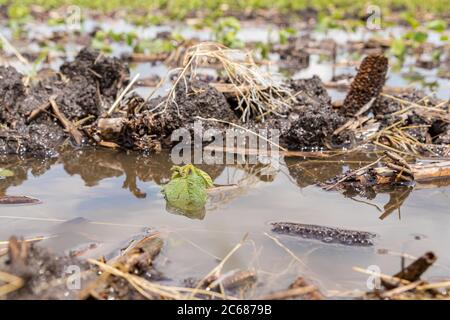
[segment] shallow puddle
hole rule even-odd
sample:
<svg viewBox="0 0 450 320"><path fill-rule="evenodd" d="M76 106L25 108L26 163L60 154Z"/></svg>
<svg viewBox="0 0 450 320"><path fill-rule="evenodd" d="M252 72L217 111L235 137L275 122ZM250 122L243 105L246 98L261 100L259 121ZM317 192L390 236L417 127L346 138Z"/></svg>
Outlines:
<svg viewBox="0 0 450 320"><path fill-rule="evenodd" d="M259 285L248 294L253 296L288 286L301 272L311 278L325 290L366 290L367 275L352 271L353 267L367 268L375 264L383 274L393 274L399 271L402 264L401 253L418 256L432 249L440 260L426 274L427 279L437 279L448 274L450 267L450 255L448 251L450 236L446 229L450 222L450 187L416 186L415 190L401 189L394 192L378 194L374 199L348 198L337 192L325 191L315 184L351 168L361 167L372 161L376 155L369 152L331 157L321 160L294 158L284 158L278 171L269 176L261 175L262 167L245 165L225 166L199 166L212 176L216 184L237 184L236 188L210 195L205 217L188 217L167 211L160 186L170 179L171 162L169 153L147 156L101 150L67 151L54 160L21 159L14 157L2 158L2 166L13 171L15 176L0 180L0 192L9 195L24 195L39 199L43 202L36 205L0 205L0 240L6 240L13 234L31 238L35 236L51 237L40 243L60 253L74 250L83 258L90 257L111 256L152 229L160 231L165 241L163 254L158 257L157 266L168 283L179 283L188 277L202 278L248 233L248 240L226 263L225 270L242 269L255 269L258 274ZM281 221L330 226L376 233L375 245L370 247L357 247L332 244L271 233L270 221ZM394 203L392 212L380 219L389 200Z"/></svg>

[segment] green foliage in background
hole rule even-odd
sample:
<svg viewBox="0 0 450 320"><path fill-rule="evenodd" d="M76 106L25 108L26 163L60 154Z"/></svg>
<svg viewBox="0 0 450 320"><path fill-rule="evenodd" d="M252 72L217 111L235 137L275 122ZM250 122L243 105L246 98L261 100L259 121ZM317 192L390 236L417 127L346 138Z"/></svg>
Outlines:
<svg viewBox="0 0 450 320"><path fill-rule="evenodd" d="M190 12L201 10L216 15L225 9L240 11L251 9L276 9L288 13L295 13L295 10L300 10L310 7L322 12L333 12L333 18L341 19L346 13L363 12L368 4L377 5L381 8L384 14L388 14L390 10L395 10L414 13L419 11L426 12L431 12L437 14L443 14L447 13L450 6L450 0L430 0L426 1L416 0L373 0L369 2L364 0L336 0L332 1L326 0L250 0L246 1L236 0L130 0L125 2L120 0L111 0L107 1L101 0L0 0L0 4L12 3L13 7L10 17L25 16L28 6L32 4L39 5L49 8L57 8L64 5L77 5L82 7L107 11L111 11L121 8L125 8L135 11L150 11L156 9L165 10L171 19L184 19Z"/></svg>
<svg viewBox="0 0 450 320"><path fill-rule="evenodd" d="M239 20L233 17L220 18L217 23L212 26L213 35L215 41L221 43L226 46L230 48L241 48L244 46L242 41L237 38L237 35L241 28Z"/></svg>

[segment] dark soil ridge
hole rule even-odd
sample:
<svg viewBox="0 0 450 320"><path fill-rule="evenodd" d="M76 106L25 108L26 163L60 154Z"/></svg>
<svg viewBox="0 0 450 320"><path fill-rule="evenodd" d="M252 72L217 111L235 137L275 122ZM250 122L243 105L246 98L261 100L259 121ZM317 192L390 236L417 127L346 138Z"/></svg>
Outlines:
<svg viewBox="0 0 450 320"><path fill-rule="evenodd" d="M334 132L351 118L353 114L373 97L377 98L372 110L383 129L398 118L389 115L403 108L399 103L379 95L384 82L387 60L380 56L370 56L365 59L341 111L332 107L331 99L321 80L316 76L309 79L291 80L286 83L297 98L290 104L290 109L279 115L271 114L266 117L264 122L253 119L246 123L241 122L235 108L235 99L220 92L205 81L195 80L186 82L180 81L175 89L175 99L166 101L167 97L159 97L146 101L137 94L128 94L120 102L112 114L106 116L107 111L127 85L130 77L127 65L119 59L106 57L91 48L82 49L73 61L64 63L58 72L43 70L26 86L23 76L11 67L0 67L0 154L14 154L47 157L55 156L62 145L75 142L80 145L99 145L109 147L135 150L146 153L156 152L164 148L169 148L177 142L171 141L171 135L177 128L185 128L195 135L193 123L200 117L216 119L240 125L252 130L263 129L278 129L280 133L280 144L289 150L296 150L331 148L351 146L354 142L352 136L345 132L336 136ZM429 128L410 129L417 140L429 143L448 143L449 127L447 122L431 119L415 112L408 115L408 124L427 124ZM220 131L232 126L215 122L203 122L203 129L214 128ZM401 97L407 101L418 101L424 96L417 92ZM53 98L63 118L51 107L49 101ZM107 130L103 129L107 117ZM372 76L376 78L371 87ZM76 139L74 132L81 138Z"/></svg>
<svg viewBox="0 0 450 320"><path fill-rule="evenodd" d="M80 51L74 61L65 63L60 67L60 72L44 71L28 86L24 86L24 77L12 67L0 67L0 154L29 154L37 156L48 157L54 156L58 147L64 143L69 136L64 130L60 122L47 110L40 112L33 120L28 121L29 114L48 103L50 96L57 96L55 100L60 110L70 122L85 121L91 118L97 119L104 110L104 105L113 103L118 92L126 83L129 76L129 68L116 58L103 57L99 52L87 48Z"/></svg>

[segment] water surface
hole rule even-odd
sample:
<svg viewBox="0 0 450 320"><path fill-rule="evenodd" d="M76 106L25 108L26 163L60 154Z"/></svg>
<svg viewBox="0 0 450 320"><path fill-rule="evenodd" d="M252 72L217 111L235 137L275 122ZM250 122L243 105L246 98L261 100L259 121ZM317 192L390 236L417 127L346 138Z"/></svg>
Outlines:
<svg viewBox="0 0 450 320"><path fill-rule="evenodd" d="M166 242L157 264L169 283L178 283L189 277L203 277L248 233L248 240L225 265L225 270L242 269L255 269L258 273L259 283L249 295L256 295L286 286L300 275L305 275L317 283L325 291L365 290L367 277L352 270L355 265L364 268L376 264L384 274L395 274L401 267L400 253L418 256L429 250L435 251L439 263L426 273L426 279L440 279L449 274L450 256L448 249L450 238L447 228L450 223L450 187L404 189L376 195L375 199L347 198L337 192L325 191L315 184L351 168L360 167L372 161L376 155L369 152L334 157L321 160L294 158L283 159L280 169L271 176L261 175L261 165L200 166L213 177L216 184L238 184L237 188L209 197L205 217L189 217L168 212L160 187L168 181L172 164L169 153L147 156L95 149L62 153L57 159L43 160L2 157L2 166L12 170L16 176L0 180L0 192L10 195L26 195L41 199L42 205L0 206L0 241L14 234L26 237L41 236L53 236L41 244L61 253L83 249L94 243L96 248L85 252L81 257L112 256L132 241L154 230L160 231ZM370 231L378 234L374 247L352 247L274 234L270 232L270 221L288 221ZM383 207L390 199L399 200L399 207L382 220ZM274 235L284 245L284 249L273 240Z"/></svg>

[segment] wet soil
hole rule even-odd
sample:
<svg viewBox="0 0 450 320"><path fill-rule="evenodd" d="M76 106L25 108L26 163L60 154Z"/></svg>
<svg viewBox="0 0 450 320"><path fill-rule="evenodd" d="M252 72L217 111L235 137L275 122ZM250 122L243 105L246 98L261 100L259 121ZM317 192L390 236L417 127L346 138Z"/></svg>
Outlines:
<svg viewBox="0 0 450 320"><path fill-rule="evenodd" d="M332 134L338 127L344 123L345 118L333 109L331 105L331 98L319 78L315 76L309 79L292 80L290 84L293 90L297 95L297 102L293 107L290 117L291 123L289 128L285 134L281 136L283 143L291 150L299 150L315 148L325 148L327 139L331 138Z"/></svg>
<svg viewBox="0 0 450 320"><path fill-rule="evenodd" d="M53 156L60 145L72 138L64 129L64 124L47 110L48 101L52 96L65 117L72 123L82 121L84 126L91 124L85 136L85 142L94 135L96 122L113 102L119 91L125 85L129 75L127 66L115 58L107 58L92 49L82 49L73 62L67 62L62 65L59 73L50 73L26 88L23 83L23 77L12 68L3 68L2 90L5 109L2 116L4 127L1 137L2 153L32 154L42 156ZM151 152L171 145L170 136L174 130L183 127L191 131L198 116L205 118L212 118L232 123L240 123L239 116L224 95L204 82L196 80L186 84L182 80L176 86L173 100L165 98L155 98L146 103L142 98L135 94L127 98L123 104L129 116L123 120L123 126L113 138L123 148ZM274 129L281 129L283 143L288 147L295 150L310 147L325 147L324 140L345 120L331 109L331 99L317 76L310 79L291 81L291 88L298 94L297 103L293 106L287 122L272 115L264 126ZM204 124L205 129L212 127L221 130L228 126L217 122ZM144 111L137 115L133 114L136 107ZM253 121L250 126L260 126ZM30 120L32 113L39 111ZM103 134L103 138L112 138Z"/></svg>
<svg viewBox="0 0 450 320"><path fill-rule="evenodd" d="M167 101L165 97L152 99L147 103L142 102L144 105L144 111L139 115L130 115L129 122L125 125L124 134L122 138L129 141L124 143L126 147L130 145L133 149L142 151L160 149L162 144L163 147L170 147L174 142L170 141L171 134L175 129L183 128L190 131L194 130L194 122L198 121L198 117L219 119L233 123L240 122L238 118L227 101L224 95L211 86L204 82L196 80L187 84L187 88L183 81L179 82L175 89L175 99ZM204 123L202 127L206 130L212 127L219 130L226 126L215 123Z"/></svg>
<svg viewBox="0 0 450 320"><path fill-rule="evenodd" d="M63 115L71 122L82 120L92 121L88 117L96 118L103 112L105 107L112 103L116 96L119 89L126 83L128 76L128 68L116 58L108 58L101 56L99 52L89 49L83 49L77 56L73 62L68 62L62 65L59 73L51 72L25 88L23 82L25 78L11 67L0 69L2 74L0 84L3 97L2 127L0 133L0 146L2 154L31 154L42 157L54 156L58 147L71 137L64 131L64 127L45 106L49 101L50 97L55 97L55 101ZM33 119L29 118L31 113L41 110Z"/></svg>
<svg viewBox="0 0 450 320"><path fill-rule="evenodd" d="M24 285L19 288L8 295L8 299L19 299L23 300L32 299L43 299L41 300L54 299L62 300L69 299L78 299L77 294L78 290L72 290L67 285L70 280L69 276L74 272L82 272L90 269L87 263L68 256L60 256L50 252L50 251L34 244L25 242L12 237L9 243L8 254L0 258L0 269L4 272L14 275L22 279Z"/></svg>

